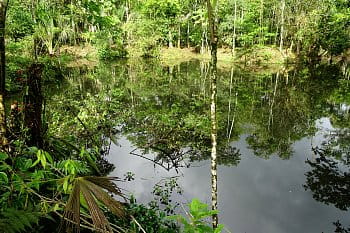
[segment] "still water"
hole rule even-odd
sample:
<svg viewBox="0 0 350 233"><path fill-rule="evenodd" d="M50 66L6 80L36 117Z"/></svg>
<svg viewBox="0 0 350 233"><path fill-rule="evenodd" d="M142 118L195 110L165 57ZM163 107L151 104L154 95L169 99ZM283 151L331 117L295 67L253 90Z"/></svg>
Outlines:
<svg viewBox="0 0 350 233"><path fill-rule="evenodd" d="M293 144L294 156L288 160L283 160L275 156L269 159L258 158L248 147L245 134L234 145L238 147L244 155L236 168L222 165L218 167L219 181L218 185L219 197L220 222L224 223L232 232L269 232L273 233L292 232L334 232L335 227L331 223L338 219L344 224L349 223L350 213L342 211L330 205L326 205L313 199L311 191L305 191L304 186L306 179L304 173L310 169L305 162L306 158L313 159L314 155L310 149L311 139L305 138ZM119 146L113 145L109 161L116 164L117 169L111 174L116 176L130 171L136 174L134 181L126 183L126 189L131 191L138 201L147 202L153 200L152 189L162 178L180 176L179 182L184 191L183 195L175 196L180 203L188 203L194 196L210 204L210 161L193 163L191 168L181 169L178 175L175 171L168 171L129 153L136 148L127 139L121 138ZM329 123L328 119L324 119L324 124Z"/></svg>
<svg viewBox="0 0 350 233"><path fill-rule="evenodd" d="M219 164L218 168L219 220L233 233L266 233L335 232L334 222L338 221L345 226L350 226L350 179L349 175L350 163L350 83L337 69L322 67L311 71L305 67L293 68L280 67L252 69L225 66L219 69L218 92L218 148ZM176 177L181 193L174 192L170 195L173 203L180 203L175 211L181 212L181 206L197 198L209 204L211 195L210 170L209 66L205 63L194 61L172 66L165 66L149 60L140 62L107 65L94 71L93 76L98 77L94 82L80 81L80 88L96 94L106 93L106 101L116 97L125 114L121 118L117 143L112 143L107 159L117 167L110 175L121 177L129 172L131 179L121 185L136 197L137 201L146 203L152 201L155 197L152 193L156 184L163 185L169 177Z"/></svg>

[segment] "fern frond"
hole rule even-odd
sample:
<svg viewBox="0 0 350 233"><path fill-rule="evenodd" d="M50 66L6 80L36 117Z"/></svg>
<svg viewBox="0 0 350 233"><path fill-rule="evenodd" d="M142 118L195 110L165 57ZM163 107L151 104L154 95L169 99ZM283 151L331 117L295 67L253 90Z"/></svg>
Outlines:
<svg viewBox="0 0 350 233"><path fill-rule="evenodd" d="M39 217L40 217L40 213L31 211L29 210L18 210L10 208L3 211L2 212L0 218L0 233L15 233L24 232L28 230L28 229L32 229L34 225L38 225Z"/></svg>

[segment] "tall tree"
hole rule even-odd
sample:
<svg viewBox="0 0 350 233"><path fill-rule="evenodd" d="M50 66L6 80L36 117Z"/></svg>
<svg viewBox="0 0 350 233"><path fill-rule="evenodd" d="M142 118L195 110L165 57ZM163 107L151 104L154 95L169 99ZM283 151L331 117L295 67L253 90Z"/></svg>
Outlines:
<svg viewBox="0 0 350 233"><path fill-rule="evenodd" d="M218 0L207 0L208 16L210 36L211 58L211 111L211 139L212 143L211 160L211 172L212 194L212 210L217 210L217 120L216 113L217 85L217 57L218 35L217 31L218 25ZM213 228L217 228L218 224L218 218L217 214L213 214Z"/></svg>
<svg viewBox="0 0 350 233"><path fill-rule="evenodd" d="M0 0L0 147L2 147L7 144L6 135L6 119L4 103L5 87L5 29L6 15L8 4L8 0Z"/></svg>
<svg viewBox="0 0 350 233"><path fill-rule="evenodd" d="M280 43L279 48L282 53L283 46L283 42L284 30L284 18L285 4L285 0L282 0L281 3L281 21L280 36Z"/></svg>
<svg viewBox="0 0 350 233"><path fill-rule="evenodd" d="M232 54L235 55L236 39L236 28L237 22L236 24L237 18L237 0L234 0L234 19L233 32L232 47Z"/></svg>

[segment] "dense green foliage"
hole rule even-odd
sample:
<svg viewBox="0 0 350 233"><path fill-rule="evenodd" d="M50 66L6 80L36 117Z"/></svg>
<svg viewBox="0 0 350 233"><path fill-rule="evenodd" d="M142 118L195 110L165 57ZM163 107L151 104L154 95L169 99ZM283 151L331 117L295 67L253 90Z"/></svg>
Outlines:
<svg viewBox="0 0 350 233"><path fill-rule="evenodd" d="M148 206L124 199L113 178L105 178L114 167L106 159L111 143L117 144L118 136L126 136L144 154L151 152L155 153L154 163L168 170L189 166L191 162L210 158L209 75L210 69L207 63L189 62L176 66L162 67L157 60L121 60L126 57L160 57L162 47L192 48L194 52L206 53L209 49L208 15L206 1L198 0L74 0L68 1L10 0L5 25L6 51L6 74L1 81L6 84L6 90L1 90L0 96L7 95L6 108L1 109L1 123L6 125L6 144L0 146L0 232L57 232L60 226L73 230L80 224L84 231L161 232L179 232L181 228L165 216L174 213L175 206L169 204L172 190L181 193L181 188L170 180L164 187L156 186L153 193L156 197L152 205ZM334 124L348 129L348 113L340 112L337 104L350 104L349 87L349 71L346 63L350 42L350 6L347 0L247 0L221 0L218 14L219 47L237 56L250 57L265 46L278 47L283 56L293 51L310 64L311 68L282 69L277 72L253 73L233 66L231 70L219 69L218 75L232 78L218 80L218 118L221 123L218 128L218 163L231 166L239 164L241 154L232 144L244 134L250 149L259 157L266 158L274 154L284 159L291 158L293 142L315 133L315 121L331 112L330 118ZM191 215L188 219L177 216L186 232L220 232L222 228L213 229L202 219L218 213L207 209L206 205L195 200L189 205ZM307 187L315 193L315 199L321 200L330 195L328 184L314 182L313 178L324 177L319 162L330 166L323 171L331 173L341 187L343 174L336 169L332 161L325 159L310 164L315 171L310 171ZM331 138L323 150L335 160L346 161L349 147L346 133L339 131L337 137ZM84 50L91 49L100 60L120 60L113 64L100 64L91 68L86 66L68 67L67 63L78 58L91 58ZM79 46L84 53L72 58L66 54ZM338 64L333 66L318 65L325 56ZM325 201L346 210L350 204ZM33 137L34 124L40 125L38 137ZM347 79L338 79L340 64ZM33 95L33 83L39 88ZM320 74L330 76L323 80ZM114 200L111 193L119 195ZM59 219L69 220L61 223Z"/></svg>
<svg viewBox="0 0 350 233"><path fill-rule="evenodd" d="M100 59L112 59L129 56L157 57L161 46L176 47L194 47L196 51L204 52L209 50L209 37L206 7L206 2L202 0L164 0L160 1L148 0L107 0L103 1L75 0L68 3L59 1L24 1L14 0L10 2L7 24L7 35L9 39L26 45L33 53L54 55L62 52L61 46L90 44L98 48ZM312 57L340 55L350 47L350 21L349 2L345 0L315 0L306 2L299 0L250 0L246 1L236 0L222 0L219 4L219 47L232 49L241 48L247 49L252 47L265 45L279 47L283 53L294 51L301 55Z"/></svg>
<svg viewBox="0 0 350 233"><path fill-rule="evenodd" d="M9 233L24 232L34 227L38 224L39 214L39 213L28 210L24 211L23 210L11 209L6 209L1 211L0 228L1 228L0 232L5 233Z"/></svg>

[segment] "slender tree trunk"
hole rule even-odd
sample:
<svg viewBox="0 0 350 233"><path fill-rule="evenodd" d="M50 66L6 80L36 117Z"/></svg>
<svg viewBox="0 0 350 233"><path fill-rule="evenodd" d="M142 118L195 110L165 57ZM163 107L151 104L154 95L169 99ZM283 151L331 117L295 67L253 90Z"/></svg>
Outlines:
<svg viewBox="0 0 350 233"><path fill-rule="evenodd" d="M237 0L235 0L234 3L234 19L233 32L232 47L232 52L233 56L235 54L236 40L236 29L237 13Z"/></svg>
<svg viewBox="0 0 350 233"><path fill-rule="evenodd" d="M229 92L229 103L228 108L227 125L227 132L226 132L228 140L229 140L229 132L230 120L231 116L230 118L231 110L231 99L232 93L233 77L233 73L234 69L232 66L231 71L230 79Z"/></svg>
<svg viewBox="0 0 350 233"><path fill-rule="evenodd" d="M5 61L5 32L6 12L7 4L4 0L0 0L0 90L1 94L4 94L5 90Z"/></svg>
<svg viewBox="0 0 350 233"><path fill-rule="evenodd" d="M285 4L285 0L282 0L281 5L282 3L281 8L281 22L280 37L280 43L279 48L280 46L280 52L282 52L283 46L284 29L284 16Z"/></svg>
<svg viewBox="0 0 350 233"><path fill-rule="evenodd" d="M276 28L274 39L274 45L276 45L277 47L278 43L277 40L278 42L278 38L279 28L277 25Z"/></svg>
<svg viewBox="0 0 350 233"><path fill-rule="evenodd" d="M190 39L189 41L190 33L190 28L189 19L187 22L187 48L190 48Z"/></svg>
<svg viewBox="0 0 350 233"><path fill-rule="evenodd" d="M169 48L173 48L173 41L172 43L173 38L171 28L169 28L168 36L169 42Z"/></svg>
<svg viewBox="0 0 350 233"><path fill-rule="evenodd" d="M299 39L297 39L296 52L298 56L300 55L301 45L301 43Z"/></svg>
<svg viewBox="0 0 350 233"><path fill-rule="evenodd" d="M4 147L7 145L6 128L6 117L5 112L4 99L4 95L2 94L0 94L0 150L5 148Z"/></svg>
<svg viewBox="0 0 350 233"><path fill-rule="evenodd" d="M217 51L218 37L217 33L218 21L217 15L218 7L218 0L207 0L208 15L210 36L211 58L211 63L210 61L211 69L211 109L210 113L211 117L211 139L212 143L211 160L211 174L212 196L212 210L217 210L217 198L218 194L217 187L217 122L216 111L217 89ZM212 220L213 228L216 228L218 225L218 214L214 214Z"/></svg>
<svg viewBox="0 0 350 233"><path fill-rule="evenodd" d="M125 23L128 24L130 19L130 9L131 7L129 1L127 0L126 3L125 9L126 13L126 19ZM126 39L127 43L126 47L129 47L130 45L130 30L127 30L126 35Z"/></svg>
<svg viewBox="0 0 350 233"><path fill-rule="evenodd" d="M275 6L272 10L272 18L271 22L272 21L269 25L269 31L271 31L271 33L274 29L275 22L274 24L274 22L276 18L276 13ZM274 38L270 37L269 42L271 44L273 44L273 39Z"/></svg>
<svg viewBox="0 0 350 233"><path fill-rule="evenodd" d="M38 36L33 36L33 56L35 61L37 60L38 52L38 45L37 47L39 40L37 37ZM38 4L38 2L34 0L33 0L31 6L31 14L34 25L38 24L37 23L36 17L36 13L35 11L36 7Z"/></svg>
<svg viewBox="0 0 350 233"><path fill-rule="evenodd" d="M273 109L275 102L275 101L277 90L279 78L279 72L277 72L276 76L274 89L273 94L272 101L270 103L270 111L268 123L268 130L269 132L271 127L272 129L273 121L274 121L273 118Z"/></svg>
<svg viewBox="0 0 350 233"><path fill-rule="evenodd" d="M8 3L8 1L2 0L0 0L0 149L4 148L7 144L6 131L6 117L4 101L5 92L6 70L5 66L6 62L5 57L6 59L5 52L5 32L6 18L6 14Z"/></svg>
<svg viewBox="0 0 350 233"><path fill-rule="evenodd" d="M181 48L181 25L179 22L178 29L178 36L177 47L180 48Z"/></svg>
<svg viewBox="0 0 350 233"><path fill-rule="evenodd" d="M289 53L293 51L294 41L292 38L291 43L289 49Z"/></svg>
<svg viewBox="0 0 350 233"><path fill-rule="evenodd" d="M227 120L228 124L227 125L227 144L229 144L231 137L233 129L235 122L237 109L238 99L238 92L236 88L235 95L235 100L233 112L232 121L230 116L231 110L231 101L233 82L233 73L234 69L232 67L231 72L230 84L229 97L229 112ZM235 85L236 83L236 77L235 79ZM231 121L231 125L230 123Z"/></svg>
<svg viewBox="0 0 350 233"><path fill-rule="evenodd" d="M210 42L208 42L208 32L206 29L205 34L205 52L209 52L210 48L208 47L211 47Z"/></svg>
<svg viewBox="0 0 350 233"><path fill-rule="evenodd" d="M201 41L201 46L200 53L203 54L205 53L205 32L204 27L203 29ZM201 26L203 27L203 25Z"/></svg>
<svg viewBox="0 0 350 233"><path fill-rule="evenodd" d="M260 23L259 44L263 44L263 20L264 4L264 0L260 0Z"/></svg>
<svg viewBox="0 0 350 233"><path fill-rule="evenodd" d="M75 46L76 44L76 33L75 26L74 17L73 6L72 8L73 4L73 0L71 0L70 3L71 5L70 10L71 24L71 28L73 32L73 42ZM72 38L69 39L70 43L72 42Z"/></svg>

